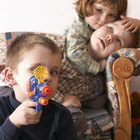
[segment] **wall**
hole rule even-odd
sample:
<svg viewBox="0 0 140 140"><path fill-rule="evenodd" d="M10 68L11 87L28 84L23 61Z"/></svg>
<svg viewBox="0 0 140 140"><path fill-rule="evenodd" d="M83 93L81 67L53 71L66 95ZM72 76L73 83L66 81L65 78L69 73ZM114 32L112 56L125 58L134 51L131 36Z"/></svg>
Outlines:
<svg viewBox="0 0 140 140"><path fill-rule="evenodd" d="M75 13L73 5L74 0L0 0L1 4L0 5L0 32L13 31L38 31L62 34L64 27L70 23L74 17ZM138 0L129 0L128 15L140 19L140 11L139 7L140 5L140 1ZM135 90L135 88L139 88L139 92L140 90L140 86L138 85L138 81L140 78L138 79L136 78L132 83L133 90Z"/></svg>
<svg viewBox="0 0 140 140"><path fill-rule="evenodd" d="M28 31L45 31L53 33L57 33L61 34L63 31L64 26L71 22L74 16L75 12L73 8L73 0L1 0L0 9L0 18L1 16L0 25L0 32L7 31L17 31L21 30Z"/></svg>
<svg viewBox="0 0 140 140"><path fill-rule="evenodd" d="M128 0L128 14L130 17L134 17L140 19L140 1L138 0Z"/></svg>
<svg viewBox="0 0 140 140"><path fill-rule="evenodd" d="M30 31L46 31L54 33L59 33L60 35L63 31L64 27L70 23L74 17L75 16L75 12L73 4L74 0L0 0L1 4L0 5L0 19L1 17L0 24L0 32L7 31L15 31L19 30ZM140 18L140 8L139 10L140 1L138 0L129 0L129 7L128 14L131 16L135 17Z"/></svg>
<svg viewBox="0 0 140 140"><path fill-rule="evenodd" d="M127 0L129 1L128 10L128 14L130 17L134 17L140 19L140 1L138 0ZM131 92L136 91L140 91L140 76L138 77L133 77L131 81Z"/></svg>

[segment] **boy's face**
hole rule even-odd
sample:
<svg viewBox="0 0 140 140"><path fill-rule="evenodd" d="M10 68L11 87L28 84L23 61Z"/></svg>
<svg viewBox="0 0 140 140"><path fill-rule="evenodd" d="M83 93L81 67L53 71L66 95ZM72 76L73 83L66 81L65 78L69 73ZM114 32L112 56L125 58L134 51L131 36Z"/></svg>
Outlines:
<svg viewBox="0 0 140 140"><path fill-rule="evenodd" d="M116 7L114 5L106 6L102 4L96 3L95 1L94 7L94 11L93 15L85 18L88 23L92 28L96 30L97 29L103 25L114 21L116 20L116 17L118 13Z"/></svg>
<svg viewBox="0 0 140 140"><path fill-rule="evenodd" d="M124 30L123 29L123 25L121 25L121 21L115 21L117 22L110 23L101 27L94 32L91 37L91 46L90 50L93 57L98 60L106 58L113 52L121 48L128 47L132 44L132 38L131 33Z"/></svg>
<svg viewBox="0 0 140 140"><path fill-rule="evenodd" d="M49 74L47 79L45 80L49 86L50 86L54 93L56 91L58 83L58 79L60 68L61 61L61 57L59 53L54 53L54 54L47 48L41 46L37 46L37 44L34 48L24 53L23 59L18 65L16 71L14 71L13 76L16 82L15 86L13 87L15 90L16 97L22 102L24 100L28 98L27 89L27 84L30 77L33 73L34 69L38 66L42 65L46 67L47 67ZM48 98L50 98L49 96Z"/></svg>

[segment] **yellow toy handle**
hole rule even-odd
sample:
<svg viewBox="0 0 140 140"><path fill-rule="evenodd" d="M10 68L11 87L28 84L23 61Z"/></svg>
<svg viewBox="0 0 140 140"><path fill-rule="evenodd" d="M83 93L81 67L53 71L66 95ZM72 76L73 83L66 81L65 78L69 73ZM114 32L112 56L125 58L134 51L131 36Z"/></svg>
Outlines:
<svg viewBox="0 0 140 140"><path fill-rule="evenodd" d="M34 71L34 75L38 80L38 84L42 82L44 82L45 78L46 80L48 76L48 71L46 67L44 66L38 66Z"/></svg>

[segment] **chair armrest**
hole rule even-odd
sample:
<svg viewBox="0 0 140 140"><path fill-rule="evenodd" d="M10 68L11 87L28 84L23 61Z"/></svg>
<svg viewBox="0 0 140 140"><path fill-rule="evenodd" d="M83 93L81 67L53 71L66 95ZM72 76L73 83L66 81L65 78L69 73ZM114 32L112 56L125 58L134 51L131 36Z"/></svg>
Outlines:
<svg viewBox="0 0 140 140"><path fill-rule="evenodd" d="M112 115L114 123L115 128L114 129L115 136L115 140L117 139L130 140L131 138L131 116L130 97L130 82L132 75L139 75L140 73L140 50L136 49L124 48L117 51L110 55L107 61L106 69L107 87L108 93L108 97L112 107Z"/></svg>

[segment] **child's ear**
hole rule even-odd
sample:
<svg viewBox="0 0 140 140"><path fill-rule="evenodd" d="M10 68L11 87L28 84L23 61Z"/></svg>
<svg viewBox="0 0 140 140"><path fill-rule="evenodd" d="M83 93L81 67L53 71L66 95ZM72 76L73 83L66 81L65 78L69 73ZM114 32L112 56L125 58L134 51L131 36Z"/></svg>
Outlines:
<svg viewBox="0 0 140 140"><path fill-rule="evenodd" d="M10 67L6 67L3 71L2 73L4 76L7 83L12 86L16 84L16 82L13 75L13 71Z"/></svg>

